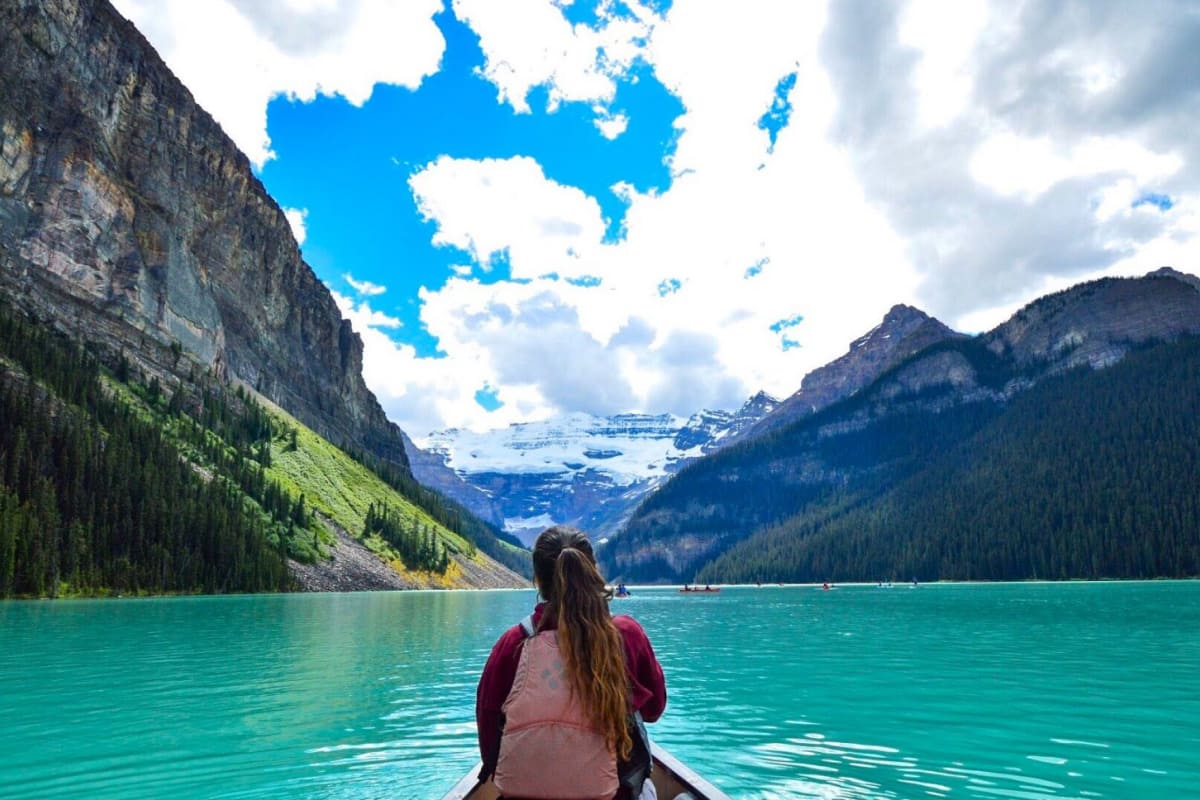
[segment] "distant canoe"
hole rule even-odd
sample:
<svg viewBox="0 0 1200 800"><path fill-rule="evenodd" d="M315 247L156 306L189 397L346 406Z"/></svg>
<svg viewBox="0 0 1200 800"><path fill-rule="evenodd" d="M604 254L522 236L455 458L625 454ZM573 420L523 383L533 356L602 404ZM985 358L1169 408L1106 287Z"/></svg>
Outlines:
<svg viewBox="0 0 1200 800"><path fill-rule="evenodd" d="M686 792L697 800L731 800L726 794L701 777L657 744L651 743L654 765L652 779L660 800L670 800ZM499 794L491 781L479 782L478 775L482 765L478 764L444 796L442 800L495 800Z"/></svg>
<svg viewBox="0 0 1200 800"><path fill-rule="evenodd" d="M693 594L719 593L721 588L706 588L704 589L679 589L678 593Z"/></svg>

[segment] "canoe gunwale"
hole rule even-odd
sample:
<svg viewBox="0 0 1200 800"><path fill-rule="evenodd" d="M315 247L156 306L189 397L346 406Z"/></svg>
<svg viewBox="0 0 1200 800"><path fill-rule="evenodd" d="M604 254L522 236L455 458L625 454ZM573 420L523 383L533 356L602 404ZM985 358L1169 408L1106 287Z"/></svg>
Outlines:
<svg viewBox="0 0 1200 800"><path fill-rule="evenodd" d="M696 795L697 800L731 800L725 793L699 775L663 748L651 741L651 749L655 767L664 769Z"/></svg>
<svg viewBox="0 0 1200 800"><path fill-rule="evenodd" d="M651 748L655 769L660 769L666 772L679 784L695 795L696 800L731 800L725 793L703 778L663 748L652 742ZM441 800L468 800L482 786L478 776L482 769L482 763L477 763ZM659 800L669 800L663 797Z"/></svg>
<svg viewBox="0 0 1200 800"><path fill-rule="evenodd" d="M482 762L478 762L443 798L443 800L464 800L470 796L480 785L479 775L482 769Z"/></svg>

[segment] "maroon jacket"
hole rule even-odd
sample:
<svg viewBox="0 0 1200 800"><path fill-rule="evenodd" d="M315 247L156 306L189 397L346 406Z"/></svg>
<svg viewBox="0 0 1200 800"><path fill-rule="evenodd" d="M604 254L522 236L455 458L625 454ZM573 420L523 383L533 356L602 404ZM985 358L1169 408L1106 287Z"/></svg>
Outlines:
<svg viewBox="0 0 1200 800"><path fill-rule="evenodd" d="M501 709L512 687L525 635L519 623L507 630L496 642L485 666L477 688L476 715L479 745L483 766L481 777L492 775L498 759L504 716ZM624 642L625 661L632 689L633 705L647 723L656 721L665 709L667 698L664 675L644 630L631 616L613 616L613 621ZM537 604L533 613L534 627L538 626L546 606L545 602Z"/></svg>

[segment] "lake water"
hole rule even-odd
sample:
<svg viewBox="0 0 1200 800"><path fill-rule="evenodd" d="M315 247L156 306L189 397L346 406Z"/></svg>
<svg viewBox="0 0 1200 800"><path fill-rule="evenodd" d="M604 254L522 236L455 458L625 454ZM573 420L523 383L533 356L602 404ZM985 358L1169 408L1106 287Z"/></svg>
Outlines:
<svg viewBox="0 0 1200 800"><path fill-rule="evenodd" d="M1175 798L1200 796L1200 582L1153 582L865 587L740 587L709 596L687 596L668 589L638 590L615 609L635 615L648 630L667 675L671 703L651 735L735 798ZM0 798L439 798L476 760L473 716L474 684L496 635L527 613L532 592L412 592L0 603Z"/></svg>

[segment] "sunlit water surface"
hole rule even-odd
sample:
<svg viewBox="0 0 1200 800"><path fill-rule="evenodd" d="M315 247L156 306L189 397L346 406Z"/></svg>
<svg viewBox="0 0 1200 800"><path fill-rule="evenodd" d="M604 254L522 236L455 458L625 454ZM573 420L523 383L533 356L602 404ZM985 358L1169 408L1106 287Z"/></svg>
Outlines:
<svg viewBox="0 0 1200 800"><path fill-rule="evenodd" d="M665 589L638 590L615 609L634 614L648 630L667 674L671 704L651 735L735 798L1147 798L1200 796L1200 582L872 587L729 587L716 596L689 596ZM497 634L528 612L531 592L416 592L0 603L0 798L439 798L476 760L473 714L475 681Z"/></svg>

